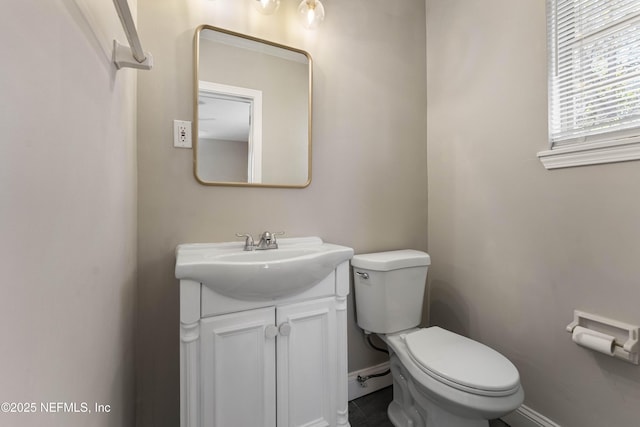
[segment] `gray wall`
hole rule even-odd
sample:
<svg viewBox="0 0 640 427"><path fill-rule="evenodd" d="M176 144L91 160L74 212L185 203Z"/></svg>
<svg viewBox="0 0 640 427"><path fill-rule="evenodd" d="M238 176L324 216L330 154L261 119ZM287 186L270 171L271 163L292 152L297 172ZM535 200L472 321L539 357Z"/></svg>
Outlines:
<svg viewBox="0 0 640 427"><path fill-rule="evenodd" d="M547 148L545 20L544 0L509 1L427 0L429 233L431 308L431 322L466 334L504 352L519 368L526 394L525 404L567 427L636 426L640 417L640 368L575 346L564 328L571 321L576 308L636 324L640 323L639 309L640 241L638 183L640 179L640 164L636 162L546 171L536 157L536 153Z"/></svg>
<svg viewBox="0 0 640 427"><path fill-rule="evenodd" d="M357 253L402 248L426 249L427 225L425 31L424 1L355 0L326 3L327 19L316 32L304 30L295 19L296 1L283 1L277 16L261 16L247 0L187 1L179 0L139 0L140 31L146 48L154 54L154 72L139 74L138 110L139 202L139 310L137 383L139 400L139 426L176 426L179 422L179 351L178 282L174 279L175 247L179 243L235 240L235 232L286 231L288 236L318 235L327 241L354 247ZM192 43L196 26L205 23L308 50L314 60L313 182L307 189L266 189L201 186L193 179L191 150L172 148L172 119L192 120ZM356 370L382 361L366 348L353 319L351 302L349 306L349 370Z"/></svg>
<svg viewBox="0 0 640 427"><path fill-rule="evenodd" d="M134 426L134 311L136 288L136 177L135 124L136 74L132 71L116 71L109 55L113 37L125 40L112 2L93 3L88 10L96 20L90 28L74 1L11 0L2 4L0 16L0 55L3 59L0 71L0 265L2 273L0 288L0 402L36 402L36 414L0 414L1 426ZM112 406L108 414L42 413L40 402L86 402L93 408L94 402Z"/></svg>

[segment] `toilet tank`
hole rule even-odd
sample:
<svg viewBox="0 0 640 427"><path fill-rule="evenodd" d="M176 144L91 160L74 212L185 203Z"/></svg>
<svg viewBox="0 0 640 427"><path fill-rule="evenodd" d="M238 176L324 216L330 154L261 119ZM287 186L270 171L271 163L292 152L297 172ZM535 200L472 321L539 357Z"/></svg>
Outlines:
<svg viewBox="0 0 640 427"><path fill-rule="evenodd" d="M418 326L422 317L423 301L428 267L430 263L430 257L427 253L415 250L398 250L394 251L355 255L351 261L354 279L356 316L357 324L365 331L384 334L397 332Z"/></svg>

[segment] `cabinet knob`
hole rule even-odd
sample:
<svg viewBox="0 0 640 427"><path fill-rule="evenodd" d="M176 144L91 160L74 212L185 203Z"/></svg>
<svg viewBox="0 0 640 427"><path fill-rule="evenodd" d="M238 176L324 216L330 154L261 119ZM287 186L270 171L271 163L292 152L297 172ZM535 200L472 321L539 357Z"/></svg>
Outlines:
<svg viewBox="0 0 640 427"><path fill-rule="evenodd" d="M291 326L287 321L286 323L282 323L279 327L279 331L280 335L285 336L289 336L291 332Z"/></svg>
<svg viewBox="0 0 640 427"><path fill-rule="evenodd" d="M278 328L274 325L270 325L265 328L265 337L269 339L271 339L275 338L278 334Z"/></svg>

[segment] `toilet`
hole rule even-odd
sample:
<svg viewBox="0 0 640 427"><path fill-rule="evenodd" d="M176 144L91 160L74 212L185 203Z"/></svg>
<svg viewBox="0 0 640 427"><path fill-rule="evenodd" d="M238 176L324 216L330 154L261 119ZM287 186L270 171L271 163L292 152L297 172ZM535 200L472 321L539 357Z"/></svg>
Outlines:
<svg viewBox="0 0 640 427"><path fill-rule="evenodd" d="M390 364L393 381L393 400L388 409L389 418L395 427L488 427L488 420L499 418L513 411L522 404L524 397L517 369L508 359L496 351L478 342L438 327L418 328L422 316L423 300L430 258L427 253L414 250L394 251L356 255L352 258L357 324L367 333L375 333L388 345L390 356Z"/></svg>

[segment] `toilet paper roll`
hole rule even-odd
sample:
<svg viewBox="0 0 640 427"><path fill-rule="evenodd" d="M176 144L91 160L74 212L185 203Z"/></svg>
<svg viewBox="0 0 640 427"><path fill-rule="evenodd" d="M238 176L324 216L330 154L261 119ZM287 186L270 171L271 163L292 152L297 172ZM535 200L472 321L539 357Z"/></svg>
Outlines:
<svg viewBox="0 0 640 427"><path fill-rule="evenodd" d="M608 355L613 356L615 345L615 337L603 333L578 326L573 329L572 338L575 343L586 348Z"/></svg>

